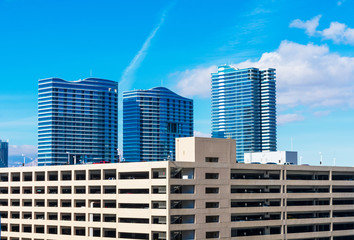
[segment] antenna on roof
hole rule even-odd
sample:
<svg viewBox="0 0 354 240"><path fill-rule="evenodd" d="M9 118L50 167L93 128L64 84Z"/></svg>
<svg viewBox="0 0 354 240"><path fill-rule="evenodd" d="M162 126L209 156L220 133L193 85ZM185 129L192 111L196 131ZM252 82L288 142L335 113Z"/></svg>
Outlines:
<svg viewBox="0 0 354 240"><path fill-rule="evenodd" d="M90 69L90 77L92 77L92 69Z"/></svg>

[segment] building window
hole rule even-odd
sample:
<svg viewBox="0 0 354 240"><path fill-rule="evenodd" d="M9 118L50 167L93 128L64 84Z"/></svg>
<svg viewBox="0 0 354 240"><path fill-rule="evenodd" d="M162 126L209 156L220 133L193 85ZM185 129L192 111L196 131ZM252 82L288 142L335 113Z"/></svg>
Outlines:
<svg viewBox="0 0 354 240"><path fill-rule="evenodd" d="M152 208L155 209L166 209L166 202L164 201L153 201L152 204Z"/></svg>
<svg viewBox="0 0 354 240"><path fill-rule="evenodd" d="M205 160L205 162L211 162L215 163L218 162L218 158L216 157L206 157Z"/></svg>
<svg viewBox="0 0 354 240"><path fill-rule="evenodd" d="M219 174L217 173L205 173L205 179L218 179L219 178Z"/></svg>
<svg viewBox="0 0 354 240"><path fill-rule="evenodd" d="M171 209L182 209L195 208L195 201L193 200L172 200L171 203Z"/></svg>
<svg viewBox="0 0 354 240"><path fill-rule="evenodd" d="M219 222L219 216L206 216L206 223L215 223Z"/></svg>
<svg viewBox="0 0 354 240"><path fill-rule="evenodd" d="M206 202L206 208L219 208L219 202Z"/></svg>
<svg viewBox="0 0 354 240"><path fill-rule="evenodd" d="M152 216L152 223L155 224L166 224L166 216Z"/></svg>
<svg viewBox="0 0 354 240"><path fill-rule="evenodd" d="M166 194L166 186L152 186L152 193L155 194Z"/></svg>
<svg viewBox="0 0 354 240"><path fill-rule="evenodd" d="M152 170L153 174L153 178L156 179L166 179L166 170L165 168L163 169L154 169Z"/></svg>
<svg viewBox="0 0 354 240"><path fill-rule="evenodd" d="M212 232L206 232L206 237L207 239L212 238L219 238L219 231L214 231Z"/></svg>
<svg viewBox="0 0 354 240"><path fill-rule="evenodd" d="M181 132L179 130L179 124L175 123L168 123L167 128L167 132L170 133L177 133Z"/></svg>
<svg viewBox="0 0 354 240"><path fill-rule="evenodd" d="M218 194L219 192L219 188L205 188L205 193L208 194Z"/></svg>

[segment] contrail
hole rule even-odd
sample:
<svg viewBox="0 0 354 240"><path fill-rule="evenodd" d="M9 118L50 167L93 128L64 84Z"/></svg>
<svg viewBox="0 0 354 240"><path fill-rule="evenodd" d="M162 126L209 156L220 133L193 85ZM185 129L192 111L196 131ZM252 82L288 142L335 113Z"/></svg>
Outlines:
<svg viewBox="0 0 354 240"><path fill-rule="evenodd" d="M174 4L174 2L168 6L163 12L160 20L158 24L151 32L138 52L129 64L125 69L123 73L119 82L119 89L118 93L119 95L119 99L122 99L122 93L130 88L133 82L134 73L137 70L147 54L149 48L152 40L155 36L158 31L163 24L164 23L167 12L171 9ZM122 114L118 114L118 136L119 148L122 149L122 137L123 127ZM118 107L120 111L122 108L122 101L118 101Z"/></svg>
<svg viewBox="0 0 354 240"><path fill-rule="evenodd" d="M120 92L121 92L129 88L132 84L133 76L135 72L136 71L147 54L149 48L151 44L152 39L153 39L160 28L163 24L165 20L166 15L168 11L172 6L172 4L171 3L164 11L158 24L151 32L145 41L141 48L124 71L120 80L119 84Z"/></svg>

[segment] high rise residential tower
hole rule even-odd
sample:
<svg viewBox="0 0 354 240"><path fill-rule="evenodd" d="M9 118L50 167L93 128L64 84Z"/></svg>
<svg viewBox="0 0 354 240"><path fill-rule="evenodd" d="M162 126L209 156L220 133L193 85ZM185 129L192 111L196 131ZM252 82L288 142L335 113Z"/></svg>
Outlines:
<svg viewBox="0 0 354 240"><path fill-rule="evenodd" d="M256 68L239 69L225 65L218 67L218 73L212 73L212 137L217 138L231 138L236 140L237 152L237 160L242 162L244 157L244 153L267 151L276 151L276 94L275 69L270 68L265 70L260 70Z"/></svg>
<svg viewBox="0 0 354 240"><path fill-rule="evenodd" d="M162 87L158 87L147 90L136 90L123 93L123 155L125 161L150 161L175 160L175 138L193 136L193 101L178 95L166 88Z"/></svg>
<svg viewBox="0 0 354 240"><path fill-rule="evenodd" d="M3 167L8 167L8 142L4 142L0 140L0 168Z"/></svg>
<svg viewBox="0 0 354 240"><path fill-rule="evenodd" d="M87 162L113 161L117 160L118 136L118 83L113 81L93 78L69 82L58 78L39 79L38 120L38 166L53 165L71 164Z"/></svg>

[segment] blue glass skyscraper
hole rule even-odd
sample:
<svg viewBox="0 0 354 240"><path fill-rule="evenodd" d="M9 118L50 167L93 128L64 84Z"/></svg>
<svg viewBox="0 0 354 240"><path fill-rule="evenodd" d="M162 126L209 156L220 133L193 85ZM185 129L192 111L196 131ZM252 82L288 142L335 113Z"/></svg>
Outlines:
<svg viewBox="0 0 354 240"><path fill-rule="evenodd" d="M182 137L188 137L193 136L193 101L189 99L180 96L166 88L162 87L158 87L148 90L138 90L128 91L123 93L123 154L125 161L151 161L174 160L175 156L175 138Z"/></svg>
<svg viewBox="0 0 354 240"><path fill-rule="evenodd" d="M212 73L212 137L219 138L231 138L236 140L237 161L243 162L244 157L244 153L252 152L271 151L276 151L276 94L275 69L270 68L265 70L260 70L256 68L238 69L226 65L218 67L218 73Z"/></svg>
<svg viewBox="0 0 354 240"><path fill-rule="evenodd" d="M0 167L8 167L8 142L4 142L0 140Z"/></svg>
<svg viewBox="0 0 354 240"><path fill-rule="evenodd" d="M93 78L69 82L58 78L39 79L38 118L38 165L58 165L70 163L71 164L87 162L112 161L117 160L118 137L118 83L113 81Z"/></svg>

